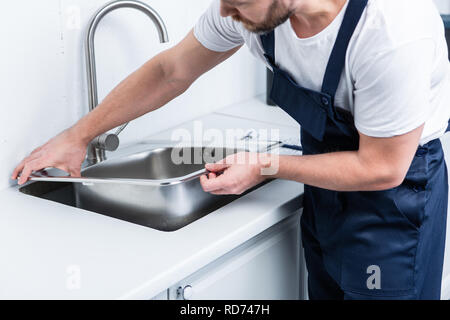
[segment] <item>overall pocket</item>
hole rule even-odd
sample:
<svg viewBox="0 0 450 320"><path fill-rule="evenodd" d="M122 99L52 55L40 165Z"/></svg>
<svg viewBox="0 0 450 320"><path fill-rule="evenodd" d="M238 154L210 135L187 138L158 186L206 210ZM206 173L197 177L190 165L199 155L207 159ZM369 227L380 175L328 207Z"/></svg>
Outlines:
<svg viewBox="0 0 450 320"><path fill-rule="evenodd" d="M413 160L406 176L404 180L400 186L394 188L395 192L393 199L399 214L409 223L415 228L419 230L425 218L425 207L429 196L428 183L429 179L428 160L427 148L419 148Z"/></svg>
<svg viewBox="0 0 450 320"><path fill-rule="evenodd" d="M395 199L399 192L397 188L373 192L360 192L353 195L346 212L347 218L344 223L344 238L342 247L340 284L342 289L350 297L364 297L401 299L401 297L411 299L415 293L415 258L420 235L418 229L397 207Z"/></svg>
<svg viewBox="0 0 450 320"><path fill-rule="evenodd" d="M405 179L400 186L383 191L355 193L349 202L348 219L344 222L347 236L343 248L341 267L341 286L349 299L381 298L386 299L414 299L416 292L415 274L416 254L420 236L420 230L425 218L425 208L429 196L428 183L429 178L428 161L428 146L419 147L413 159Z"/></svg>
<svg viewBox="0 0 450 320"><path fill-rule="evenodd" d="M394 201L398 214L406 220L411 226L417 230L421 228L425 215L425 207L428 196L428 191L424 188L419 188L415 186L401 185L395 189L396 197L395 195Z"/></svg>

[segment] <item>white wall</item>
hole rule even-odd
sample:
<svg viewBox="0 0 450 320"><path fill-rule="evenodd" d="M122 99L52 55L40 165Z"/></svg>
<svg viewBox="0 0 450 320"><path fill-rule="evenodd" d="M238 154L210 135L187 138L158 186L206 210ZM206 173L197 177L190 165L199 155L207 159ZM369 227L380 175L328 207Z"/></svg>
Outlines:
<svg viewBox="0 0 450 320"><path fill-rule="evenodd" d="M450 218L449 220L450 214L450 201L448 208L447 229L447 235L444 265L443 283L442 292L442 298L446 299L450 299ZM444 149L447 166L449 173L450 171L450 135L449 133L442 137L441 139ZM450 194L449 197L450 199Z"/></svg>
<svg viewBox="0 0 450 320"><path fill-rule="evenodd" d="M448 14L450 14L450 0L434 0L439 9L441 13Z"/></svg>
<svg viewBox="0 0 450 320"><path fill-rule="evenodd" d="M443 283L442 294L442 298L450 299L450 244L449 246L450 240L450 219L447 225L447 241L445 257L444 268ZM448 134L441 139L443 144L446 156L446 160L449 171L450 171L449 162L450 164L450 134ZM450 0L434 0L440 12L444 14L450 14ZM448 211L450 217L450 202L449 204Z"/></svg>
<svg viewBox="0 0 450 320"><path fill-rule="evenodd" d="M0 190L10 186L9 176L15 165L33 149L72 124L87 112L87 101L83 45L85 28L91 15L108 0L24 0L4 2L0 15L0 37L2 41L0 65L0 103L2 115L0 121ZM160 13L166 24L170 38L170 44L159 45L156 29L146 16L132 8L114 12L100 24L96 40L100 101L120 81L155 54L174 45L185 36L212 0L185 1L181 0L143 0ZM265 88L264 66L243 49L229 60L203 77L186 93L163 108L134 121L121 135L122 144L128 143L222 107L244 100L264 92Z"/></svg>

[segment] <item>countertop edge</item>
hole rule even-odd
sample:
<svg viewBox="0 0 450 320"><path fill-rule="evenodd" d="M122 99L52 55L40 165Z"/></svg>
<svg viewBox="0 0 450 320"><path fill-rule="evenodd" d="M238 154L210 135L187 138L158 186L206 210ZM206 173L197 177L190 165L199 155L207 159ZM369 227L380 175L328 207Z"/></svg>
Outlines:
<svg viewBox="0 0 450 320"><path fill-rule="evenodd" d="M206 266L220 258L228 254L232 251L263 232L298 213L302 206L303 193L289 200L280 207L275 209L270 212L267 212L258 219L252 221L252 225L250 231L248 225L225 238L223 238L205 248L198 254L190 258L191 261L182 261L177 265L167 271L155 279L150 280L142 285L122 295L118 300L146 300L150 297L154 297L163 291L168 289L172 286ZM214 255L210 254L214 251Z"/></svg>

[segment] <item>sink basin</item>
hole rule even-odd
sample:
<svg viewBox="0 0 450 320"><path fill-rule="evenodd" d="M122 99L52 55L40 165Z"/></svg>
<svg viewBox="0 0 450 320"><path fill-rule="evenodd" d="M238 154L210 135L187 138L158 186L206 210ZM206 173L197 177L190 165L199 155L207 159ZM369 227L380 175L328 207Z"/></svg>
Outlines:
<svg viewBox="0 0 450 320"><path fill-rule="evenodd" d="M85 183L51 182L33 182L19 190L24 193L69 205L163 231L175 231L242 196L232 195L221 196L205 193L201 187L199 177L185 178L204 168L204 163L218 161L229 155L241 151L236 149L204 147L165 147L140 152L107 160L82 170L82 176L92 178L109 178L126 179L127 183ZM159 183L147 184L138 183L144 181L156 181Z"/></svg>

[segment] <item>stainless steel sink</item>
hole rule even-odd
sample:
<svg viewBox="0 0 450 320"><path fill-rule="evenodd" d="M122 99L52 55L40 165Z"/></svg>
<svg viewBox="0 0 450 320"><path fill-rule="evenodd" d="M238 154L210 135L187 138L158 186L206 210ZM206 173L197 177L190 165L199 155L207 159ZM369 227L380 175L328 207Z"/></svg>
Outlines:
<svg viewBox="0 0 450 320"><path fill-rule="evenodd" d="M195 173L203 169L205 162L219 161L228 155L241 151L236 149L189 147L182 148L164 147L123 156L107 160L82 170L82 177L96 178L121 179L127 182L103 183L82 183L34 182L20 189L23 193L44 198L127 221L164 231L175 231L240 197L235 195L221 196L212 195L203 191L198 177Z"/></svg>

